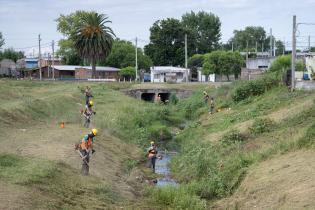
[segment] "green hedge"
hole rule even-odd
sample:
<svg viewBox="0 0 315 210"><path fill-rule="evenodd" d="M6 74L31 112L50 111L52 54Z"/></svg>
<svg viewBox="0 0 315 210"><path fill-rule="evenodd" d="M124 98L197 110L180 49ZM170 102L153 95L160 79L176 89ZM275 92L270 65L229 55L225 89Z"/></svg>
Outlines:
<svg viewBox="0 0 315 210"><path fill-rule="evenodd" d="M238 102L239 102L248 98L252 96L256 96L264 94L267 91L273 88L274 87L279 85L280 81L280 79L276 74L272 73L267 73L269 74L265 74L262 78L255 80L243 82L236 86L235 90L234 90L232 95L233 101Z"/></svg>

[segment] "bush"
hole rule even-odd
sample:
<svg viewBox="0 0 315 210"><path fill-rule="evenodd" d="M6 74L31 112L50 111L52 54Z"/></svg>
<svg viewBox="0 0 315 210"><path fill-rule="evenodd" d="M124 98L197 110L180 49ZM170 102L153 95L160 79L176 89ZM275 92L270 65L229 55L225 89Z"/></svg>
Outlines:
<svg viewBox="0 0 315 210"><path fill-rule="evenodd" d="M249 129L251 134L258 135L256 134L261 134L266 132L270 132L274 126L275 124L271 119L267 118L259 118L255 120L253 124Z"/></svg>
<svg viewBox="0 0 315 210"><path fill-rule="evenodd" d="M256 80L248 81L242 83L237 86L236 87L232 95L232 97L235 102L239 102L248 98L252 96L256 96L264 94L267 91L278 85L280 81L279 77L275 74L266 74L261 78Z"/></svg>
<svg viewBox="0 0 315 210"><path fill-rule="evenodd" d="M179 100L175 93L172 93L170 96L169 103L170 101L170 104L176 105L177 104Z"/></svg>
<svg viewBox="0 0 315 210"><path fill-rule="evenodd" d="M240 131L234 129L230 131L225 134L220 140L220 141L222 144L229 145L245 141L245 139L246 139L244 135L240 133Z"/></svg>

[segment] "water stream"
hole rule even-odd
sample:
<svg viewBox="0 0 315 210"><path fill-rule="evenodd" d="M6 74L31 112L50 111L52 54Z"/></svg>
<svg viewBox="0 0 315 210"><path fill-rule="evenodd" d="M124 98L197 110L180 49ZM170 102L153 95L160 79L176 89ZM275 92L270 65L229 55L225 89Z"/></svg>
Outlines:
<svg viewBox="0 0 315 210"><path fill-rule="evenodd" d="M156 185L161 187L164 186L177 186L178 184L175 180L171 178L169 169L168 164L172 158L176 153L174 152L165 152L163 151L158 153L164 157L161 159L157 159L156 163L155 172L156 173L160 175L161 176L157 179L157 183Z"/></svg>

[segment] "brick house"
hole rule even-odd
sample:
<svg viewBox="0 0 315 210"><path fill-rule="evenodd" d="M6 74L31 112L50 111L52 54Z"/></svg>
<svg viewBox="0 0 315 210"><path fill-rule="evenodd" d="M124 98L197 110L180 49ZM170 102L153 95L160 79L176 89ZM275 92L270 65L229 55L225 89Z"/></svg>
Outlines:
<svg viewBox="0 0 315 210"><path fill-rule="evenodd" d="M52 68L47 66L41 68L42 70L42 78L45 79L52 78L53 68L54 70L55 79L88 79L92 78L92 67L90 66L85 66L63 65L56 65ZM119 78L119 73L120 69L115 68L111 67L98 67L100 66L96 67L96 78L99 79L109 79L116 80L116 82ZM39 68L35 68L37 69L28 70L27 72L27 76L30 77L39 78Z"/></svg>

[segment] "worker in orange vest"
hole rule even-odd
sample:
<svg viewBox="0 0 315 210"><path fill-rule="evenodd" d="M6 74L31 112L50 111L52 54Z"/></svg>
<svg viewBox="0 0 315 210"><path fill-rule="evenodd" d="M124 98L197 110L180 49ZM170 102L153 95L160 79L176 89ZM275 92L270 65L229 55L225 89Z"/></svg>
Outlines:
<svg viewBox="0 0 315 210"><path fill-rule="evenodd" d="M92 154L96 151L93 148L93 144L94 138L97 134L97 129L93 128L89 134L85 135L80 144L75 147L77 148L83 161L82 166L82 171L81 169L82 175L89 175L89 163L91 152Z"/></svg>
<svg viewBox="0 0 315 210"><path fill-rule="evenodd" d="M151 146L148 148L147 153L147 157L149 158L150 162L150 166L152 169L154 173L155 171L155 165L157 157L158 152L157 147L154 141L151 141Z"/></svg>
<svg viewBox="0 0 315 210"><path fill-rule="evenodd" d="M96 113L92 108L94 104L93 101L89 101L87 106L86 106L85 110L81 110L81 114L82 114L85 120L84 123L84 127L89 128L91 120L91 118L93 114L95 115Z"/></svg>

